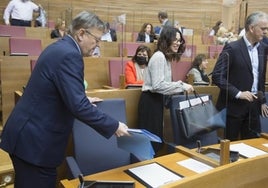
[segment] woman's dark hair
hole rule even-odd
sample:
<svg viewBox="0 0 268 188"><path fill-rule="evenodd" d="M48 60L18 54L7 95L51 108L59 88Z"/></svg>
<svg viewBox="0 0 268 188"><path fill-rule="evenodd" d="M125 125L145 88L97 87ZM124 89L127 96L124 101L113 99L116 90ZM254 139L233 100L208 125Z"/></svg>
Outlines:
<svg viewBox="0 0 268 188"><path fill-rule="evenodd" d="M136 62L137 54L140 52L146 51L148 56L148 62L152 55L151 49L147 46L143 45L141 45L137 47L135 54L132 58L132 61L135 62Z"/></svg>
<svg viewBox="0 0 268 188"><path fill-rule="evenodd" d="M143 34L145 33L145 30L148 24L149 25L151 26L151 33L149 34L154 35L154 29L152 24L150 23L144 23L141 28L140 32L138 33Z"/></svg>
<svg viewBox="0 0 268 188"><path fill-rule="evenodd" d="M207 59L207 58L205 54L200 54L196 55L196 56L193 61L192 63L192 67L199 68L199 67L202 63L203 61Z"/></svg>
<svg viewBox="0 0 268 188"><path fill-rule="evenodd" d="M212 27L214 28L211 28L215 31L214 35L216 35L220 27L220 26L223 22L219 20L220 21L218 21L214 24L216 25Z"/></svg>
<svg viewBox="0 0 268 188"><path fill-rule="evenodd" d="M185 41L182 34L178 29L171 26L165 26L162 30L160 36L158 40L156 51L158 51L158 50L164 53L165 56L168 61L174 61L178 62L180 59L185 50ZM176 36L177 34L178 32L180 35L180 42L181 42L178 50L176 54L172 51L171 51L170 47L173 43L173 42L177 40Z"/></svg>

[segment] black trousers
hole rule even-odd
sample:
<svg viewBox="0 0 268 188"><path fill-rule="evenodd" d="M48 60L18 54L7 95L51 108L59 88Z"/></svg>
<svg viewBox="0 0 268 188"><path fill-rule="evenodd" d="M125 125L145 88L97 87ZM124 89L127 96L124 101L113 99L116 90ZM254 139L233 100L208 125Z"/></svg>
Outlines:
<svg viewBox="0 0 268 188"><path fill-rule="evenodd" d="M15 172L14 188L30 188L34 187L43 188L55 188L56 186L56 177L57 177L56 173L56 168L50 168L37 166L29 163L13 155L10 155L13 165Z"/></svg>
<svg viewBox="0 0 268 188"><path fill-rule="evenodd" d="M255 138L259 137L261 131L260 118L260 102L257 100L252 101L254 102L243 101L243 104L239 104L242 106L240 109L236 106L235 109L239 109L240 110L233 111L235 110L232 111L227 108L227 113L226 134L226 138L230 140L231 141L235 141L241 139L246 139Z"/></svg>
<svg viewBox="0 0 268 188"><path fill-rule="evenodd" d="M9 23L13 26L20 26L31 27L31 21L20 20L16 19L11 19L11 23Z"/></svg>
<svg viewBox="0 0 268 188"><path fill-rule="evenodd" d="M158 93L152 93L148 91L144 92L142 92L139 103L138 108L138 127L141 129L145 129L157 135L158 136L162 139L163 139L163 116L164 102L163 104L164 99L163 95ZM156 152L160 150L162 146L162 144L154 142L152 142L152 145L155 151Z"/></svg>

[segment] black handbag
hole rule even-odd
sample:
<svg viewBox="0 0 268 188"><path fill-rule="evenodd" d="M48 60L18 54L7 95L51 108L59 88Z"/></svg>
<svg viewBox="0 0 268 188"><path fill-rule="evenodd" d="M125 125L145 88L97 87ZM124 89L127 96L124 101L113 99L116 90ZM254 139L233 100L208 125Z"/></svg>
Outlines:
<svg viewBox="0 0 268 188"><path fill-rule="evenodd" d="M226 109L223 109L223 110L219 112L215 107L213 103L209 97L207 96L203 96L201 97L194 91L195 98L189 100L189 96L186 92L186 100L181 102L179 107L176 111L177 119L180 126L185 137L187 138L191 138L198 135L205 134L220 128L225 128L226 118Z"/></svg>

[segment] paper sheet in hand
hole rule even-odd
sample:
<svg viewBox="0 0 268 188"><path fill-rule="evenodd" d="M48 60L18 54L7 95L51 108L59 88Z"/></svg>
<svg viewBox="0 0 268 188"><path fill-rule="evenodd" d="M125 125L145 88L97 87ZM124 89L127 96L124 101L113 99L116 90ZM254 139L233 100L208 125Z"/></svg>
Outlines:
<svg viewBox="0 0 268 188"><path fill-rule="evenodd" d="M148 164L132 168L126 170L126 174L127 173L135 178L145 185L147 187L155 188L158 187L165 185L166 185L175 181L179 180L183 178L181 175L175 173L161 165L157 163L152 163Z"/></svg>

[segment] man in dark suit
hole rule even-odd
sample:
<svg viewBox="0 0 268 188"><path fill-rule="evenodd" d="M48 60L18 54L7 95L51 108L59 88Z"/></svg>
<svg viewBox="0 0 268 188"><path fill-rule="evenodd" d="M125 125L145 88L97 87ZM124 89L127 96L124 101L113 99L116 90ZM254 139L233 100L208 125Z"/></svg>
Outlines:
<svg viewBox="0 0 268 188"><path fill-rule="evenodd" d="M155 33L157 34L157 38L158 38L163 28L164 27L169 26L173 26L173 25L169 19L168 20L168 15L166 11L159 11L158 14L158 19L161 25L161 29L160 29L159 33Z"/></svg>
<svg viewBox="0 0 268 188"><path fill-rule="evenodd" d="M255 12L248 16L245 25L246 34L238 40L225 45L225 46L217 61L212 74L212 81L220 88L220 92L217 103L217 108L222 109L227 107L226 139L232 140L245 139L257 137L261 131L260 122L260 113L264 116L268 115L267 105L265 104L266 100L264 95L265 87L266 64L267 56L264 45L261 41L268 31L268 21L267 14L263 12Z"/></svg>
<svg viewBox="0 0 268 188"><path fill-rule="evenodd" d="M129 135L127 131L127 126L123 123L119 122L100 111L93 103L95 98L88 98L85 93L84 82L84 67L83 56L90 56L100 40L104 30L104 23L95 15L89 12L84 11L75 17L71 24L68 35L47 47L38 58L35 68L26 86L24 93L16 105L5 124L1 139L0 146L2 149L9 153L15 170L15 188L28 188L32 187L45 188L51 188L56 186L56 169L63 161L66 148L75 117L93 128L102 135L107 138L115 134L119 136Z"/></svg>

